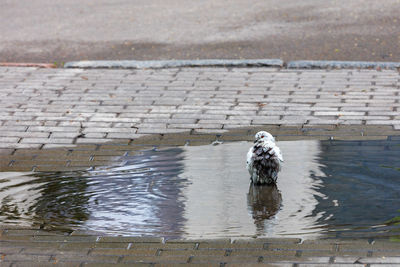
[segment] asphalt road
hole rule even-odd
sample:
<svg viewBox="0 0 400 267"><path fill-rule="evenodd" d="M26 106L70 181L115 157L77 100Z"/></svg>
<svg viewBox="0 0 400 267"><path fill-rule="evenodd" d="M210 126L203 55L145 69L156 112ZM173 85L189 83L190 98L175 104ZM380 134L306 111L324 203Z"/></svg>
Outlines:
<svg viewBox="0 0 400 267"><path fill-rule="evenodd" d="M228 1L214 0L193 1L175 0L95 0L34 0L2 0L0 7L0 62L62 62L74 60L129 59L143 60L158 59L196 59L219 58L227 59L280 58L284 60L311 59L340 60L400 61L400 0L387 0L383 1L369 0L264 0L232 0Z"/></svg>

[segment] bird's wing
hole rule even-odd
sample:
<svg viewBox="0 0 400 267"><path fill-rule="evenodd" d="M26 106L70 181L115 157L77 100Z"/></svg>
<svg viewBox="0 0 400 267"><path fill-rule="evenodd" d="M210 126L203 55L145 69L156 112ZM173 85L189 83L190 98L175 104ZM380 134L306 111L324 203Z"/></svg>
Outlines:
<svg viewBox="0 0 400 267"><path fill-rule="evenodd" d="M283 158L280 148L274 143L272 147L275 154L278 159L282 162L284 161Z"/></svg>
<svg viewBox="0 0 400 267"><path fill-rule="evenodd" d="M262 142L257 142L253 147L253 151L252 151L254 160L255 159L262 159L260 158L268 159L272 159L270 158L277 157L279 160L279 156L281 156L280 150L273 142L265 141L260 141Z"/></svg>
<svg viewBox="0 0 400 267"><path fill-rule="evenodd" d="M281 162L283 162L283 157L281 152L279 148L274 142L268 141L261 141L261 142L254 143L256 144L252 147L252 157L253 161L256 160L267 159L265 160L274 159L272 158L277 159ZM249 155L250 151L249 151L248 156L249 158Z"/></svg>
<svg viewBox="0 0 400 267"><path fill-rule="evenodd" d="M247 170L251 173L252 173L253 155L253 147L251 147L248 152L247 155L247 159L246 164Z"/></svg>
<svg viewBox="0 0 400 267"><path fill-rule="evenodd" d="M257 183L259 182L264 183L268 183L275 182L277 178L277 175L280 170L280 164L282 157L280 150L275 144L276 143L269 141L261 140L256 142L252 148L252 171L253 169L252 178L253 182Z"/></svg>

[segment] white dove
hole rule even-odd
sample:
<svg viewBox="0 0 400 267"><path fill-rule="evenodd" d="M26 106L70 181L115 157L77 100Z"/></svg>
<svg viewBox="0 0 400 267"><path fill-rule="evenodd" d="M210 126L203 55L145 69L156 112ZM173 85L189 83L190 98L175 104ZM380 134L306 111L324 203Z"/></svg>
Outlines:
<svg viewBox="0 0 400 267"><path fill-rule="evenodd" d="M255 184L275 184L277 179L278 173L280 171L283 158L280 149L276 146L274 137L269 133L265 131L260 131L255 135L255 139L254 144L249 150L247 154L247 168L251 176L251 181Z"/></svg>

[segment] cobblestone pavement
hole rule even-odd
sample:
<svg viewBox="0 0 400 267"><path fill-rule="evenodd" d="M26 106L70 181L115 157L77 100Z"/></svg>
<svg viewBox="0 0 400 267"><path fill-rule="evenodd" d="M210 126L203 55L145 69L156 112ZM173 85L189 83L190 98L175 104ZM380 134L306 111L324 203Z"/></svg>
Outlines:
<svg viewBox="0 0 400 267"><path fill-rule="evenodd" d="M0 71L0 171L60 171L108 165L147 146L205 144L217 139L226 141L251 140L258 129L267 129L277 136L279 140L306 139L389 139L400 134L399 95L400 77L396 70L292 70L268 68L199 68L127 70L43 69L2 67ZM400 263L400 247L398 243L379 240L326 240L301 242L296 239L281 239L170 241L148 238L90 236L79 232L66 233L28 228L20 229L2 227L0 238L0 266L44 266L57 264L79 266L108 264L171 265L186 263L210 266L239 266L277 263L281 265L298 266L310 264L325 265L329 263L367 265Z"/></svg>

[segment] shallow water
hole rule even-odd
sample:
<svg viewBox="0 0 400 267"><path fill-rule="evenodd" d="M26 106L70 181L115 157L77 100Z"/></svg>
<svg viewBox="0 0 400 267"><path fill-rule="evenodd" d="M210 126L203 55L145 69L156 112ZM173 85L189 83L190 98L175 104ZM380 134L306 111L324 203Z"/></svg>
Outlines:
<svg viewBox="0 0 400 267"><path fill-rule="evenodd" d="M10 223L24 225L40 225L46 228L61 226L71 229L83 229L112 234L135 235L154 235L172 238L259 237L275 237L290 236L308 238L395 235L400 228L393 223L384 223L400 214L400 141L289 141L277 143L283 152L285 162L278 179L278 187L264 186L252 186L245 165L245 156L251 142L236 142L217 145L173 147L157 150L147 150L136 156L125 157L123 166L98 169L91 171L52 173L0 173L0 223Z"/></svg>

